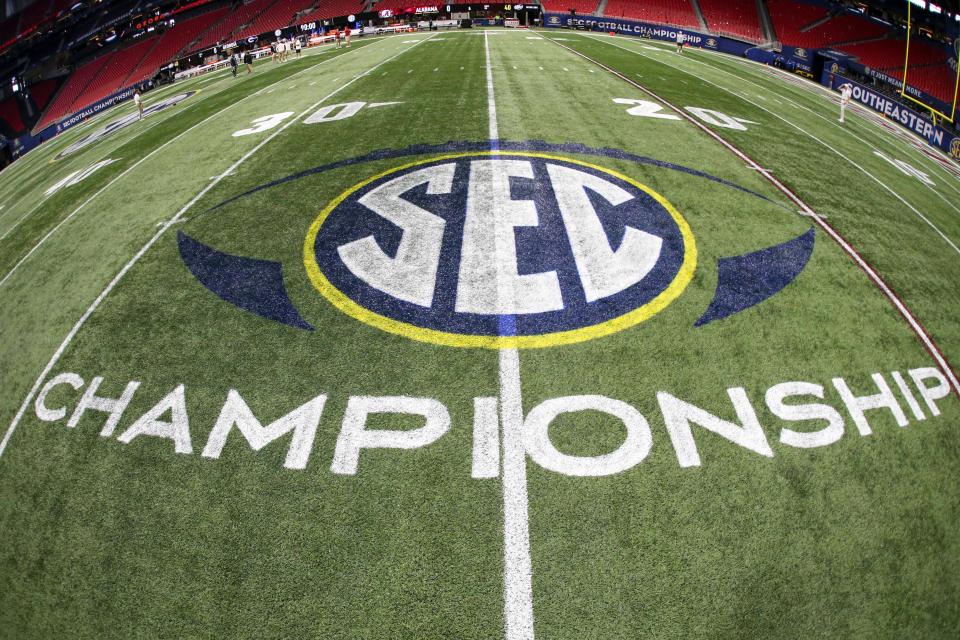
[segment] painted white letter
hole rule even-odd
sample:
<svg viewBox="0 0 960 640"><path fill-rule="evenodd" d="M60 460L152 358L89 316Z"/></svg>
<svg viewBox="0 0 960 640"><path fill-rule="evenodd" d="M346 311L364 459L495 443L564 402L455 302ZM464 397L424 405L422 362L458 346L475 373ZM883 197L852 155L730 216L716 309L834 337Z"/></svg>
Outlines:
<svg viewBox="0 0 960 640"><path fill-rule="evenodd" d="M845 381L841 378L834 378L833 383L844 402L861 435L869 435L873 432L865 416L864 411L881 408L889 408L899 426L904 427L908 425L908 421L896 398L880 373L874 373L872 378L880 393L870 396L854 396Z"/></svg>
<svg viewBox="0 0 960 640"><path fill-rule="evenodd" d="M787 382L771 387L766 393L765 399L770 411L780 419L789 421L826 420L827 425L820 430L807 432L800 432L785 428L781 429L780 442L796 448L812 448L826 446L841 439L844 432L844 421L840 413L832 407L818 403L794 404L784 404L783 399L793 396L813 396L820 399L824 399L824 389L822 385L805 382Z"/></svg>
<svg viewBox="0 0 960 640"><path fill-rule="evenodd" d="M534 178L530 162L518 160L480 160L471 162L471 168L455 311L465 313L488 314L522 314L555 311L564 307L557 275L555 271L518 275L515 228L519 226L538 226L539 220L534 201L511 199L510 177Z"/></svg>
<svg viewBox="0 0 960 640"><path fill-rule="evenodd" d="M646 419L633 407L625 402L598 395L583 395L549 399L533 408L524 422L524 444L527 452L533 460L546 469L569 476L580 477L594 477L614 475L631 468L646 458L652 447L652 435ZM564 454L553 445L549 436L549 425L559 414L591 410L609 414L621 420L627 431L626 440L614 451L605 455L587 457Z"/></svg>
<svg viewBox="0 0 960 640"><path fill-rule="evenodd" d="M672 441L679 462L682 467L701 466L701 461L691 429L691 423L701 426L743 447L767 457L773 457L773 453L744 389L740 388L731 388L726 391L743 426L722 419L696 406L681 400L666 392L659 392L657 396L667 429Z"/></svg>
<svg viewBox="0 0 960 640"><path fill-rule="evenodd" d="M184 384L178 386L135 422L122 434L118 437L119 441L127 444L140 435L147 435L170 439L175 443L175 452L187 454L192 453L192 446L190 437ZM169 421L158 419L169 411L173 420Z"/></svg>
<svg viewBox="0 0 960 640"><path fill-rule="evenodd" d="M284 465L287 469L304 469L310 456L315 434L328 396L320 395L264 427L256 417L238 391L231 389L205 447L201 455L207 458L219 458L224 447L230 430L235 425L254 451L258 451L271 442L291 431L293 434Z"/></svg>
<svg viewBox="0 0 960 640"><path fill-rule="evenodd" d="M77 390L83 386L84 382L80 376L74 373L62 373L57 375L46 383L36 398L35 403L35 412L38 418L47 422L55 422L66 416L66 408L50 409L46 407L45 403L47 396L54 387L63 384L67 384Z"/></svg>
<svg viewBox="0 0 960 640"><path fill-rule="evenodd" d="M337 474L352 475L357 473L360 451L364 448L384 448L413 449L425 446L435 441L449 430L450 418L446 407L437 400L429 398L352 396L349 400L336 446L331 471ZM424 426L410 430L368 430L364 428L370 413L397 413L421 415L425 418Z"/></svg>
<svg viewBox="0 0 960 640"><path fill-rule="evenodd" d="M338 255L353 274L371 286L400 300L427 307L432 305L445 225L444 219L406 200L402 196L415 187L427 183L426 193L432 195L451 193L456 164L450 163L419 170L393 179L377 187L359 199L359 203L401 229L402 233L395 257L391 257L383 251L372 235L338 246Z"/></svg>
<svg viewBox="0 0 960 640"><path fill-rule="evenodd" d="M101 376L97 376L91 382L83 394L67 424L71 428L76 427L85 412L89 409L108 413L109 417L100 432L100 436L105 437L111 436L140 384L138 381L132 381L127 384L120 398L115 399L96 396L96 392L103 380Z"/></svg>
<svg viewBox="0 0 960 640"><path fill-rule="evenodd" d="M498 477L500 472L499 410L497 397L479 397L474 399L474 424L471 477L476 479L493 478Z"/></svg>
<svg viewBox="0 0 960 640"><path fill-rule="evenodd" d="M950 387L943 373L938 369L931 367L910 370L909 374L920 392L933 416L939 416L940 412L934 401L947 396L950 391ZM926 387L923 381L931 378L936 379L939 383L933 387Z"/></svg>
<svg viewBox="0 0 960 640"><path fill-rule="evenodd" d="M619 249L613 250L599 217L587 193L588 188L616 207L627 202L634 197L622 188L597 176L558 165L548 164L547 168L563 219L587 302L592 302L618 293L639 282L654 268L660 255L663 242L661 238L627 225Z"/></svg>

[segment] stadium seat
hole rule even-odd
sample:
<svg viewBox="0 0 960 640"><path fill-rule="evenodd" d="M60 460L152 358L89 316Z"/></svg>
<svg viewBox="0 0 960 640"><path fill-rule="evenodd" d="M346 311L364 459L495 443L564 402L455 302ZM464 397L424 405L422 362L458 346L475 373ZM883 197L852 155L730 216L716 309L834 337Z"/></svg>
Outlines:
<svg viewBox="0 0 960 640"><path fill-rule="evenodd" d="M57 93L47 110L36 125L35 130L41 129L61 119L69 114L70 107L104 65L108 64L116 52L112 51L106 54L88 62L78 68L71 74Z"/></svg>
<svg viewBox="0 0 960 640"><path fill-rule="evenodd" d="M241 30L236 39L242 39L250 36L268 32L283 28L291 24L296 14L310 8L316 0L276 0L248 26Z"/></svg>
<svg viewBox="0 0 960 640"><path fill-rule="evenodd" d="M605 16L638 20L652 23L673 25L690 28L699 28L700 24L690 0L653 0L641 3L634 0L608 0L604 13Z"/></svg>
<svg viewBox="0 0 960 640"><path fill-rule="evenodd" d="M235 8L231 8L225 16L202 35L199 41L190 47L191 51L200 51L214 46L219 43L224 44L235 40L234 34L247 24L253 21L272 4L274 0L254 0Z"/></svg>
<svg viewBox="0 0 960 640"><path fill-rule="evenodd" d="M820 5L803 3L795 0L768 0L768 9L777 39L782 43L799 47L810 48L815 39L802 30L812 24L827 17L829 13L826 7Z"/></svg>
<svg viewBox="0 0 960 640"><path fill-rule="evenodd" d="M110 58L101 65L99 71L76 97L68 109L68 113L77 111L109 96L122 88L125 80L132 69L136 68L148 52L156 43L157 35L140 41L133 45L117 51Z"/></svg>
<svg viewBox="0 0 960 640"><path fill-rule="evenodd" d="M572 9L581 15L596 15L599 2L598 0L543 0L543 5L544 11L567 13Z"/></svg>
<svg viewBox="0 0 960 640"><path fill-rule="evenodd" d="M181 51L215 23L220 20L229 12L229 8L222 8L214 11L179 22L159 36L159 40L156 45L132 71L126 81L128 85L143 81L151 77L164 65L174 60Z"/></svg>
<svg viewBox="0 0 960 640"><path fill-rule="evenodd" d="M364 0L319 0L311 10L299 18L297 22L301 24L342 16L359 15L364 9ZM373 7L378 11L380 5L378 4Z"/></svg>
<svg viewBox="0 0 960 640"><path fill-rule="evenodd" d="M755 0L699 0L702 13L710 30L714 32L754 42L760 42L764 39Z"/></svg>

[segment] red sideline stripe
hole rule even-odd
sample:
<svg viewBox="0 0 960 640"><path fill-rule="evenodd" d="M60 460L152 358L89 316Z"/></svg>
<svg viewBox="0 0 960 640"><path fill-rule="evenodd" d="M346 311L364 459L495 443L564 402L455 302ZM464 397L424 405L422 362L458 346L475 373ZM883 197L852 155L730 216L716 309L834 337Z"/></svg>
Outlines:
<svg viewBox="0 0 960 640"><path fill-rule="evenodd" d="M674 105L625 75L570 47L547 37L550 41L601 68L664 104L686 120L696 126L717 141L758 172L806 213L845 251L885 296L902 316L950 382L955 394L960 398L960 382L954 370L933 339L904 303L874 269L838 231L831 226L796 194L746 154L702 123Z"/></svg>

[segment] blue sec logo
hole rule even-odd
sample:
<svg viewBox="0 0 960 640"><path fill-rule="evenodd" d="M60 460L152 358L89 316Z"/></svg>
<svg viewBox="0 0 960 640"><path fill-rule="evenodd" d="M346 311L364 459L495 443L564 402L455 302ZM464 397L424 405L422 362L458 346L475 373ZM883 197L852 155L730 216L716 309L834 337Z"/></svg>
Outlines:
<svg viewBox="0 0 960 640"><path fill-rule="evenodd" d="M510 152L476 152L441 156L396 167L357 184L332 201L313 222L304 242L304 265L315 288L342 312L377 328L417 340L460 347L542 347L579 342L616 332L652 317L676 299L690 282L696 265L696 246L688 223L664 197L636 181L615 171L574 159L542 153Z"/></svg>

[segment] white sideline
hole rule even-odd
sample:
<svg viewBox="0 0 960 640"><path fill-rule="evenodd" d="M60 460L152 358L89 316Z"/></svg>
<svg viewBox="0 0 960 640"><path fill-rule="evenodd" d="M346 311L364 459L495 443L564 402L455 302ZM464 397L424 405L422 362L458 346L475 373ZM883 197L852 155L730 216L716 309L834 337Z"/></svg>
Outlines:
<svg viewBox="0 0 960 640"><path fill-rule="evenodd" d="M733 91L695 74L679 67L670 67L709 84L729 94L739 98L779 119L818 143L846 161L886 190L898 200L905 205L938 234L938 235L960 255L960 248L948 237L930 220L915 207L878 178L863 167L825 142L794 123L757 102L745 96L740 96ZM667 66L665 62L633 49L593 36L585 36L590 39L602 42Z"/></svg>
<svg viewBox="0 0 960 640"><path fill-rule="evenodd" d="M31 248L12 268L0 281L0 288L17 271L22 264L65 224L81 211L84 207L137 167L155 154L208 121L257 94L254 93L232 103L189 128L155 149L118 175L92 195L56 225ZM335 60L342 56L327 58L298 72L272 82L268 87L278 84L300 74L314 69L319 66ZM367 47L358 47L356 51L362 50ZM0 455L3 450L0 446Z"/></svg>
<svg viewBox="0 0 960 640"><path fill-rule="evenodd" d="M419 44L419 42L378 63L363 73L344 83L296 116L290 119L245 154L226 170L213 179L154 234L148 241L124 266L90 305L67 335L39 376L22 404L0 443L0 456L2 456L12 435L43 382L84 324L125 275L163 234L181 219L184 214L198 201L224 178L234 173L237 168L278 135L315 109L324 102L379 67L402 55ZM420 41L427 41L429 37Z"/></svg>
<svg viewBox="0 0 960 640"><path fill-rule="evenodd" d="M784 185L769 172L758 165L754 160L697 119L650 90L613 69L565 45L554 42L559 46L576 55L589 61L618 77L662 103L722 145L763 176L796 204L842 248L867 275L895 307L917 336L949 381L956 394L960 397L960 381L936 344L912 313L879 275L847 241L797 195Z"/></svg>
<svg viewBox="0 0 960 640"><path fill-rule="evenodd" d="M526 471L526 456L522 434L524 420L522 404L519 353L518 348L501 348L499 353L500 406L502 430L502 483L504 507L504 610L506 640L530 640L534 639L532 580L532 562L530 552L528 494ZM499 137L489 39L486 33L484 39L489 132L492 150Z"/></svg>

